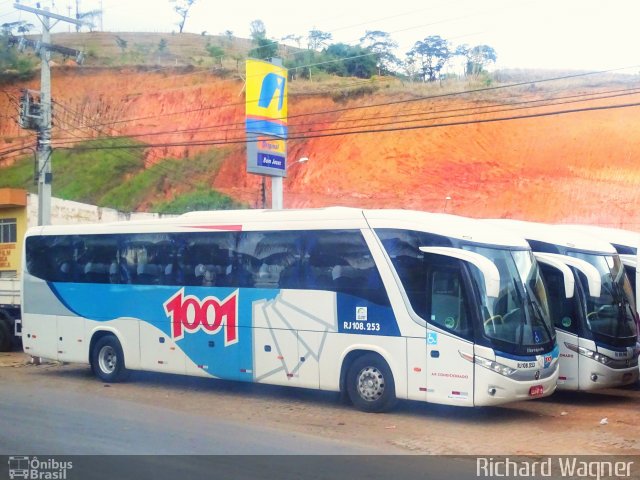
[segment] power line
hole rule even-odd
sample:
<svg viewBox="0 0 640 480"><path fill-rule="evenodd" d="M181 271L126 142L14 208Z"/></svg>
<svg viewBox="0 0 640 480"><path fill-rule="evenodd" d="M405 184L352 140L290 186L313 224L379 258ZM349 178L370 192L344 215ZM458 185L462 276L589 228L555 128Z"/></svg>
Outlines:
<svg viewBox="0 0 640 480"><path fill-rule="evenodd" d="M615 72L639 67L639 65L603 70L584 72L566 75L547 78L534 81L525 81L461 91L431 95L421 96L407 99L384 102L366 105L362 105L293 115L289 115L288 119L317 115L323 115L332 113L336 113L394 105L399 105L435 99L493 91L524 86L570 79ZM236 106L245 105L246 102L238 102L221 105L201 107L198 108L141 117L137 117L117 120L92 125L99 126L112 125L120 123L127 123L140 120L144 120L177 115L185 113L192 113L214 109L228 108ZM284 120L286 117L274 118L277 120Z"/></svg>
<svg viewBox="0 0 640 480"><path fill-rule="evenodd" d="M450 118L460 118L475 115L485 115L509 111L562 105L574 103L581 103L640 94L640 87L633 89L612 90L608 92L600 92L593 94L582 94L544 99L505 103L440 110L427 114L423 112L371 117L356 119L329 121L323 121L311 124L290 125L290 133L304 133L300 131L291 132L295 127L308 128L307 132L312 131L339 131L348 128L357 128L392 125L412 123L424 121L440 120ZM180 130L155 132L118 136L109 138L135 138L162 135L170 135L204 132L214 129L220 131L221 125ZM352 122L350 127L325 127L318 130L310 130L315 126L323 124L334 124ZM74 143L77 139L64 138L56 140L56 147L70 143ZM381 120L390 118L394 120L390 122L362 123L370 120ZM224 132L244 132L243 128L228 129ZM453 115L441 115L453 112L470 112ZM497 107L510 107L491 110L486 109ZM400 118L417 117L404 120L399 120ZM231 125L244 125L242 124L227 124Z"/></svg>
<svg viewBox="0 0 640 480"><path fill-rule="evenodd" d="M146 159L142 158L142 161L145 167L158 170L163 173L168 174L173 173L169 166L158 163L151 163ZM81 114L57 102L55 103L76 116L82 116ZM198 184L183 179L182 183L197 189ZM109 135L105 138L94 139L92 140L105 142L117 138ZM158 158L159 162L164 161L180 161L176 159L162 158ZM80 128L90 128L103 135L105 134L101 130L91 127L84 126ZM136 160L139 158L134 156L133 152L124 152L130 155L132 159ZM99 148L102 149L109 149L107 148ZM118 131L112 128L112 130Z"/></svg>
<svg viewBox="0 0 640 480"><path fill-rule="evenodd" d="M424 125L382 128L382 129L346 131L342 132L324 133L315 133L311 135L290 136L288 140L304 140L313 138L332 137L361 134L394 132L454 126L489 123L494 123L504 121L510 121L577 113L636 107L640 106L640 102L624 104L601 106L587 107L583 108L539 113L526 115L502 117L443 123ZM150 144L131 146L91 147L58 147L59 149L78 150L123 149L151 148L181 146L198 146L225 145L247 143L245 139L226 141L208 140L193 142L170 142L158 144Z"/></svg>
<svg viewBox="0 0 640 480"><path fill-rule="evenodd" d="M620 89L598 92L580 94L516 102L495 103L490 105L477 105L436 111L429 115L473 110L474 112L463 116L494 113L516 109L529 108L533 105L545 102L554 102L538 105L539 108L547 106L597 100L637 94L639 86L634 88ZM397 121L388 123L402 123L456 117L461 115L440 116L425 118L425 111L416 113L409 113L348 119L329 120L306 124L289 124L290 131L300 128L312 128L319 125L352 122L361 122L373 119L379 120L389 118L395 119L409 117L421 116L422 117L402 122ZM171 135L202 132L215 129L219 131L223 127L237 127L223 130L226 133L244 131L244 122L239 122L186 129L170 130L129 135L122 135L122 138L135 138L159 135ZM477 111L504 106L509 106L513 108L489 111ZM365 126L379 126L387 123L370 125L358 125L358 127ZM573 99L572 101L558 102L558 100L568 100ZM340 126L331 130L341 129ZM57 140L71 140L63 138Z"/></svg>

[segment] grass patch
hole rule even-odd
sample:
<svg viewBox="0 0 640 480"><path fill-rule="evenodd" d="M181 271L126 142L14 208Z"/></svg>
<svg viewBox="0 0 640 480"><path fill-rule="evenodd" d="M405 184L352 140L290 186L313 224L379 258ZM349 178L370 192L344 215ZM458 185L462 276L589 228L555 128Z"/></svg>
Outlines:
<svg viewBox="0 0 640 480"><path fill-rule="evenodd" d="M142 144L132 139L114 139L100 139L78 144L74 150L54 150L52 160L53 181L52 192L55 197L111 208L126 212L135 211L142 205L153 211L165 213L182 213L193 210L246 208L246 205L235 202L232 198L213 190L209 187L226 154L225 150L217 149L202 153L188 159L165 159L146 169L143 148L112 148L100 149L95 147L136 147ZM0 187L26 188L33 192L38 191L34 184L34 161L32 156L25 156L13 165L1 170ZM82 147L91 147L91 150L81 150Z"/></svg>
<svg viewBox="0 0 640 480"><path fill-rule="evenodd" d="M135 174L128 181L117 186L110 191L101 199L102 205L125 211L133 211L144 201L150 199L153 205L151 210L156 211L158 207L174 202L166 200L167 192L182 192L195 189L199 191L210 190L206 185L217 172L225 155L225 150L212 150L184 160L167 159Z"/></svg>
<svg viewBox="0 0 640 480"><path fill-rule="evenodd" d="M214 190L199 187L196 191L185 193L178 196L172 200L164 202L159 202L153 205L152 210L160 213L173 214L180 214L191 211L212 210L235 209L248 208L247 205L242 204L235 201L230 197Z"/></svg>
<svg viewBox="0 0 640 480"><path fill-rule="evenodd" d="M124 183L128 177L144 168L143 150L139 148L130 149L126 148L119 149L68 150L54 150L52 161L53 181L52 187L53 195L60 198L104 206L102 198ZM79 144L75 147L125 147L142 145L132 139L100 139Z"/></svg>
<svg viewBox="0 0 640 480"><path fill-rule="evenodd" d="M0 188L15 188L26 189L32 192L36 190L33 179L34 177L34 159L32 155L30 155L17 160L12 166L0 169Z"/></svg>

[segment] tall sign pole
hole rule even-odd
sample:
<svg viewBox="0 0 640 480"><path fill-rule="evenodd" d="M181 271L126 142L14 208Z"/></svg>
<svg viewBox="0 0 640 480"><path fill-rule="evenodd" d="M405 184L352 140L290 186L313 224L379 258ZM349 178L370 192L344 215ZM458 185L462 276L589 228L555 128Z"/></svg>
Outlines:
<svg viewBox="0 0 640 480"><path fill-rule="evenodd" d="M50 35L51 28L59 21L63 21L79 25L83 23L73 18L63 16L50 12L48 8L42 10L18 4L13 4L16 9L36 14L42 23L43 29L39 52L41 63L40 121L38 131L37 157L38 161L37 167L38 179L38 225L47 225L51 223L51 183L52 179L51 164L51 157L52 153L51 142L51 88L50 55L51 48ZM58 20L51 26L51 19Z"/></svg>
<svg viewBox="0 0 640 480"><path fill-rule="evenodd" d="M287 72L279 59L274 59L270 62L260 60L248 59L246 65L246 124L247 146L247 172L271 177L272 189L272 209L283 209L283 178L286 174L287 102Z"/></svg>
<svg viewBox="0 0 640 480"><path fill-rule="evenodd" d="M51 163L52 148L51 147L51 90L50 53L45 46L50 44L50 18L44 14L40 19L42 23L43 27L41 48L39 54L41 58L41 122L38 137L37 151L38 155L38 225L47 225L51 223L51 182L52 178Z"/></svg>

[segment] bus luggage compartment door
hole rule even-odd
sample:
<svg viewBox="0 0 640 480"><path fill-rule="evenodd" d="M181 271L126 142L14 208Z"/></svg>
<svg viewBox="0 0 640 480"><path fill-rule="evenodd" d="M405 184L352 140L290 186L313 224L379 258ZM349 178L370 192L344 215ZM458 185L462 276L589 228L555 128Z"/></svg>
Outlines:
<svg viewBox="0 0 640 480"><path fill-rule="evenodd" d="M57 350L58 360L63 361L85 363L88 357L87 348L85 344L85 318L75 316L57 316Z"/></svg>

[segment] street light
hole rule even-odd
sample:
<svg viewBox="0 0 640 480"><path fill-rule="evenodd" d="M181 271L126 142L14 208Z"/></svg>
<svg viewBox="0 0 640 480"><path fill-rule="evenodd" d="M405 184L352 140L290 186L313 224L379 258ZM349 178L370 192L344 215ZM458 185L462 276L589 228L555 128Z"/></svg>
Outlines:
<svg viewBox="0 0 640 480"><path fill-rule="evenodd" d="M287 170L293 166L294 165L300 163L304 163L309 161L309 158L305 156L303 157L302 157L296 161L290 164L286 167Z"/></svg>
<svg viewBox="0 0 640 480"><path fill-rule="evenodd" d="M445 199L443 210L443 213L446 213L447 206L449 201L452 200L451 196L447 195Z"/></svg>
<svg viewBox="0 0 640 480"><path fill-rule="evenodd" d="M272 209L283 209L283 184L282 177L272 177ZM288 170L296 164L305 163L309 161L309 157L305 156L286 166L285 169Z"/></svg>

